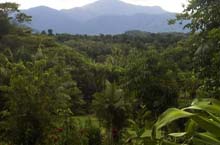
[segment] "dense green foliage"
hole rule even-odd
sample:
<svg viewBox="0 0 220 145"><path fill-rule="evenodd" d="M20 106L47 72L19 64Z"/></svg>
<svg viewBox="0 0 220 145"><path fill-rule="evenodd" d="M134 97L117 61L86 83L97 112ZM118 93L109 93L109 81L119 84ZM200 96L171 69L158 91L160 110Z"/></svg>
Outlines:
<svg viewBox="0 0 220 145"><path fill-rule="evenodd" d="M155 138L158 130L172 122L178 120L178 119L187 118L189 119L187 123L186 124L186 128L184 132L171 133L169 132L167 133L169 137L165 137L167 138L161 141L169 145L176 144L174 145L183 144L208 145L219 144L220 142L219 138L220 130L219 123L220 125L219 115L220 107L220 103L218 100L212 99L202 99L200 100L195 100L192 104L192 105L186 108L180 109L171 108L167 110L167 111L163 113L154 126L153 131L153 137Z"/></svg>
<svg viewBox="0 0 220 145"><path fill-rule="evenodd" d="M218 6L220 3L216 0L211 1L207 0L192 0L186 8L182 14L178 15L175 21L182 20L190 20L190 23L184 26L191 29L192 33L191 41L188 42L194 52L193 58L195 74L196 74L198 82L198 88L196 92L196 97L199 98L195 100L190 107L185 108L181 110L174 108L169 109L160 116L153 129L153 137L155 137L155 133L160 129L166 126L170 123L181 118L188 118L189 120L185 126L184 132L181 132L181 130L174 130L178 133L171 133L166 131L166 134L161 141L165 144L188 144L203 145L220 144L219 133L219 115L220 107L219 100L212 99L214 98L219 99L219 39L219 23L220 21L219 16L220 12Z"/></svg>
<svg viewBox="0 0 220 145"><path fill-rule="evenodd" d="M54 34L52 28L39 34L34 33L22 23L29 21L31 17L20 12L16 3L0 3L0 134L0 144L25 145L41 145L45 144L68 145L112 145L118 144L145 145L158 143L150 139L152 123L160 116L153 129L153 136L166 144L173 142L180 143L196 144L192 137L208 145L207 139L213 143L219 144L218 128L219 124L219 114L211 111L218 111L219 107L214 99L219 99L220 84L219 68L220 64L219 49L220 32L219 27L219 17L218 1L208 1L192 0L182 14L178 15L176 20L190 20L186 26L192 30L191 34L171 33L160 33L156 34L137 31L130 31L123 34L113 35L98 35L94 36L84 35ZM182 119L173 124L166 126L171 122L180 118L190 118L187 127L192 127L185 130L187 119ZM92 120L88 119L85 124L78 120L78 115L81 119L87 116L92 116ZM186 108L195 99L207 98L206 103L199 101ZM176 140L170 139L169 135L179 138ZM180 107L186 109L169 109L174 107ZM10 16L16 12L15 18ZM162 116L159 115L168 109ZM179 133L170 133L174 131Z"/></svg>

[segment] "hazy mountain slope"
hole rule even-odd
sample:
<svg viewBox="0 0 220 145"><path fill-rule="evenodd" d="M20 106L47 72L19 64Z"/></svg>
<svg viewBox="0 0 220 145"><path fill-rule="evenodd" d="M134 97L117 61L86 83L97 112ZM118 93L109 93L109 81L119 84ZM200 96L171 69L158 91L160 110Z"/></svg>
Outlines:
<svg viewBox="0 0 220 145"><path fill-rule="evenodd" d="M167 24L167 20L175 17L175 14L171 13L165 11L159 7L147 7L128 4L118 0L101 0L94 3L85 6L80 8L76 8L68 10L60 10L60 11L46 7L42 6L29 9L24 11L26 14L33 16L33 20L30 25L31 27L40 31L42 30L53 29L57 33L92 34L101 34L99 33L108 34L113 34L122 33L129 30L139 30L151 32L168 32L172 31L181 32L182 30L182 26L170 26Z"/></svg>
<svg viewBox="0 0 220 145"><path fill-rule="evenodd" d="M174 18L175 14L166 13L168 14L154 15L142 14L138 14L131 16L101 16L87 21L87 25L82 33L97 34L97 32L105 34L113 34L122 33L129 30L140 30L150 32L164 32L179 31L177 32L183 31L181 26L177 25L173 25L173 26L168 25L168 19Z"/></svg>
<svg viewBox="0 0 220 145"><path fill-rule="evenodd" d="M63 12L73 19L76 20L81 21L85 21L94 18L98 16L111 15L133 15L138 13L155 14L162 14L167 12L161 8L157 6L147 7L149 6L142 6L134 5L123 2L119 0L99 0L99 1L89 4L85 6L71 9L67 10L62 10L62 12Z"/></svg>
<svg viewBox="0 0 220 145"><path fill-rule="evenodd" d="M32 16L32 21L30 25L33 28L41 31L42 30L52 29L56 32L66 32L75 31L76 27L79 28L77 27L81 26L80 22L76 21L73 20L61 12L57 10L48 7L42 6L38 7L32 8L28 10L23 11L27 14Z"/></svg>

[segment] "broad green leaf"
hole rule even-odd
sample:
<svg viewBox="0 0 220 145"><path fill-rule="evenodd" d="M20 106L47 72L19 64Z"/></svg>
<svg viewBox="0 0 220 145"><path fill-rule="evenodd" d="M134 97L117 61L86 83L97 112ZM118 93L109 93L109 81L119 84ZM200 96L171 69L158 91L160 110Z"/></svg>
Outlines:
<svg viewBox="0 0 220 145"><path fill-rule="evenodd" d="M177 138L185 136L187 133L188 132L183 132L179 133L170 133L169 136L176 137Z"/></svg>
<svg viewBox="0 0 220 145"><path fill-rule="evenodd" d="M207 113L210 115L211 119L212 119L217 122L220 123L220 117L217 117L211 113Z"/></svg>
<svg viewBox="0 0 220 145"><path fill-rule="evenodd" d="M220 124L212 120L210 120L201 116L197 115L191 116L191 118L202 128L216 136L220 137Z"/></svg>
<svg viewBox="0 0 220 145"><path fill-rule="evenodd" d="M140 137L142 138L151 137L151 130L145 130L141 136Z"/></svg>
<svg viewBox="0 0 220 145"><path fill-rule="evenodd" d="M191 120L188 121L186 127L186 129L185 129L188 135L193 135L196 131L196 129L198 125L195 121L191 119Z"/></svg>
<svg viewBox="0 0 220 145"><path fill-rule="evenodd" d="M172 122L173 121L178 119L183 118L194 116L194 114L178 109L174 108L170 108L161 115L155 125L156 129L160 129L165 126Z"/></svg>
<svg viewBox="0 0 220 145"><path fill-rule="evenodd" d="M220 140L218 139L216 138L218 137L211 135L213 134L207 133L199 133L195 135L195 137L200 139L206 142L207 142L212 145L220 145Z"/></svg>
<svg viewBox="0 0 220 145"><path fill-rule="evenodd" d="M186 111L187 110L198 110L206 112L209 116L210 114L211 119L212 119L217 122L220 123L220 118L215 116L216 115L211 114L213 113L207 112L209 111L203 108L201 108L197 106L192 106L182 109Z"/></svg>
<svg viewBox="0 0 220 145"><path fill-rule="evenodd" d="M129 120L127 121L133 125L137 124L136 123L134 120L130 119L127 119Z"/></svg>
<svg viewBox="0 0 220 145"><path fill-rule="evenodd" d="M213 145L208 142L204 140L194 137L193 139L192 137L193 144L198 145Z"/></svg>
<svg viewBox="0 0 220 145"><path fill-rule="evenodd" d="M181 110L173 108L169 109L160 116L158 120L154 126L152 133L152 137L155 138L157 130L161 129L163 127L171 122L176 120L180 118L188 118L190 119L186 129L186 132L180 133L171 133L168 135L175 137L191 136L194 143L194 144L219 145L220 143L220 118L215 115L219 114L220 110L220 104L218 100L213 99L207 100L209 99L204 99L199 101L197 100L192 103L192 106L185 108ZM196 129L197 127L201 128L208 132L205 133L199 133ZM171 142L167 142L168 145ZM187 112L187 111L191 111L192 112Z"/></svg>
<svg viewBox="0 0 220 145"><path fill-rule="evenodd" d="M152 137L155 138L157 133L157 129L158 130L167 125L175 120L182 118L186 118L189 117L194 116L194 114L178 109L174 108L170 108L161 115L158 120L155 124L152 131Z"/></svg>
<svg viewBox="0 0 220 145"><path fill-rule="evenodd" d="M191 104L193 105L185 109L196 109L206 111L210 113L216 114L220 115L220 101L219 101L215 99L209 99L211 98L199 100L198 99L194 100L195 101Z"/></svg>

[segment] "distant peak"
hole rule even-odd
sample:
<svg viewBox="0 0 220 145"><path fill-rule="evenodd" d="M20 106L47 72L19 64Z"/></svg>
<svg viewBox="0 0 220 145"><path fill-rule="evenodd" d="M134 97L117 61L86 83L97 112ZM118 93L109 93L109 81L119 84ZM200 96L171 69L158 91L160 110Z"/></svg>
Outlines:
<svg viewBox="0 0 220 145"><path fill-rule="evenodd" d="M119 2L121 0L100 0L98 1L102 1L115 2Z"/></svg>
<svg viewBox="0 0 220 145"><path fill-rule="evenodd" d="M40 6L32 7L35 8L48 9L54 9L47 6L42 5Z"/></svg>
<svg viewBox="0 0 220 145"><path fill-rule="evenodd" d="M33 10L37 9L36 10L40 9L43 10L57 10L53 8L47 6L41 5L42 6L37 6L32 8L28 8Z"/></svg>
<svg viewBox="0 0 220 145"><path fill-rule="evenodd" d="M95 2L102 3L120 3L124 1L118 0L99 0Z"/></svg>

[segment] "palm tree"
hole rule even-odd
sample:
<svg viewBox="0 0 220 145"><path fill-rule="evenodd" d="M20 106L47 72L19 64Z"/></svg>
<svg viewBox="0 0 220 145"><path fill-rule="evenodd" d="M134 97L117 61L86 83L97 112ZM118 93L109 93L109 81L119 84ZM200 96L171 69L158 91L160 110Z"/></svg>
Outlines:
<svg viewBox="0 0 220 145"><path fill-rule="evenodd" d="M94 98L93 104L97 116L104 125L106 127L108 134L108 144L112 144L117 142L119 139L120 134L120 130L124 127L127 116L126 109L126 105L127 107L128 103L126 103L124 96L125 96L123 90L118 88L116 84L115 83L111 84L110 82L106 81L106 87L104 91L100 93L96 93L95 96L95 100Z"/></svg>

